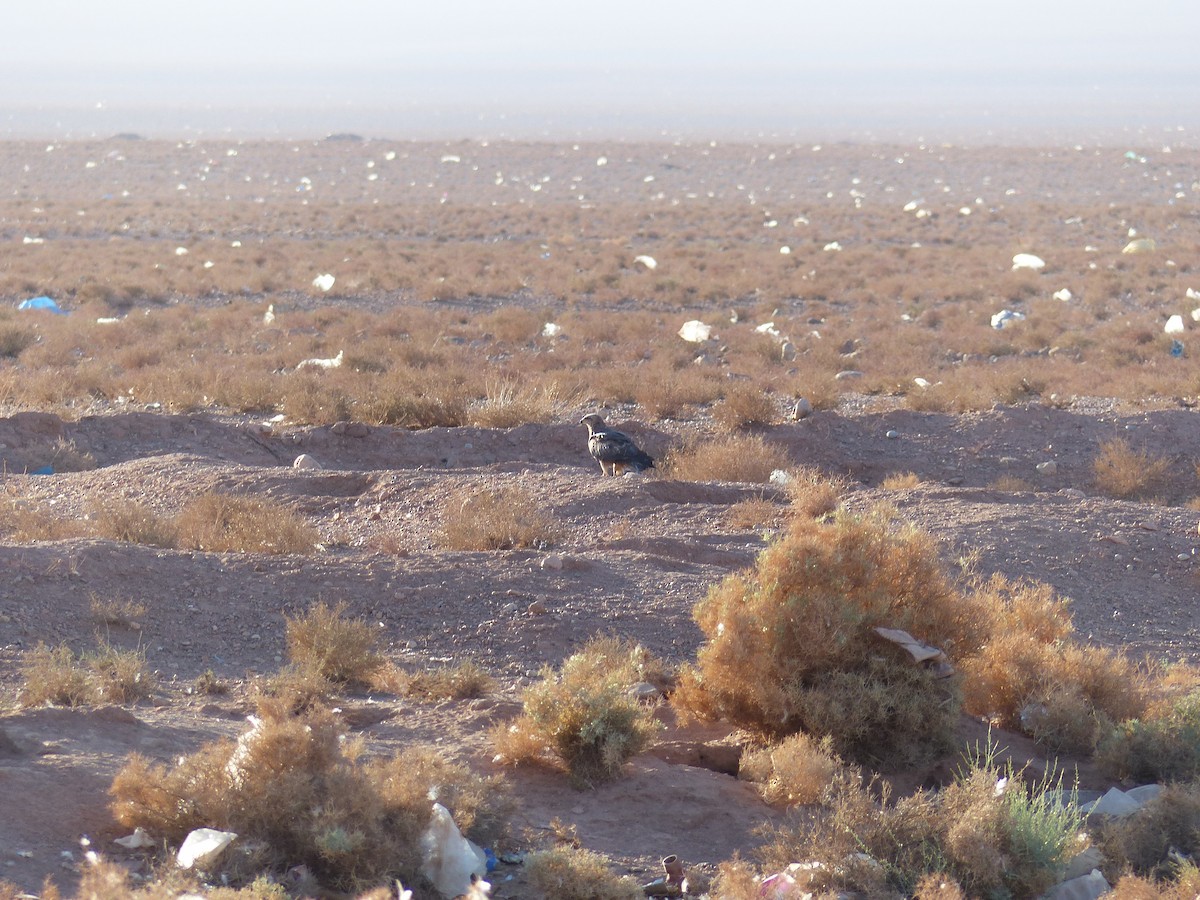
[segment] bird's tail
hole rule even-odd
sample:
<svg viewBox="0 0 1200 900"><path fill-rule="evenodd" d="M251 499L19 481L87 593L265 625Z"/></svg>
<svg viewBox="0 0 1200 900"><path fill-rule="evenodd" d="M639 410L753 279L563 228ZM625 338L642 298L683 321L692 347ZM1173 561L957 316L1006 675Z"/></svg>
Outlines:
<svg viewBox="0 0 1200 900"><path fill-rule="evenodd" d="M655 463L653 458L643 451L641 451L637 457L633 461L634 465L640 470L638 471L650 468L655 468Z"/></svg>

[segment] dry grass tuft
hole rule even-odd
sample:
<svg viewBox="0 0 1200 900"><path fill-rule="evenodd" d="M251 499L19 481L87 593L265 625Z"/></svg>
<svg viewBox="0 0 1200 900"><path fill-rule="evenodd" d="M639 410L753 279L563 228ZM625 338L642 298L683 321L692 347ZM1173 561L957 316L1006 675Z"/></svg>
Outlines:
<svg viewBox="0 0 1200 900"><path fill-rule="evenodd" d="M1145 782L1194 780L1200 778L1200 689L1194 689L1165 703L1155 704L1139 718L1131 718L1120 723L1102 742L1098 754L1099 762L1115 776Z"/></svg>
<svg viewBox="0 0 1200 900"><path fill-rule="evenodd" d="M255 552L275 554L308 554L320 540L318 532L287 507L267 499L235 496L215 493L206 493L189 502L175 518L179 546L209 552Z"/></svg>
<svg viewBox="0 0 1200 900"><path fill-rule="evenodd" d="M807 466L799 466L788 471L788 479L785 484L786 490L791 502L792 513L807 518L818 518L833 513L837 508L841 498L849 488L848 480L840 476L827 476L815 467Z"/></svg>
<svg viewBox="0 0 1200 900"><path fill-rule="evenodd" d="M765 498L754 498L737 503L729 507L725 519L730 527L739 530L753 530L777 526L783 518L784 508L778 503Z"/></svg>
<svg viewBox="0 0 1200 900"><path fill-rule="evenodd" d="M920 486L922 482L919 476L911 472L905 473L892 473L885 477L880 486L886 490L909 490Z"/></svg>
<svg viewBox="0 0 1200 900"><path fill-rule="evenodd" d="M773 397L751 383L739 383L728 389L723 398L714 405L712 412L713 423L723 431L731 432L751 427L772 425L777 423L780 417L778 405Z"/></svg>
<svg viewBox="0 0 1200 900"><path fill-rule="evenodd" d="M536 498L517 484L495 488L463 488L454 493L446 502L439 544L450 550L498 550L547 546L558 539L558 529L551 517L537 508Z"/></svg>
<svg viewBox="0 0 1200 900"><path fill-rule="evenodd" d="M144 652L135 650L121 650L101 641L97 648L77 657L65 644L53 649L41 644L24 654L21 662L22 682L18 701L25 706L49 704L72 707L95 705L106 703L131 704L152 696L157 686L157 679L147 667Z"/></svg>
<svg viewBox="0 0 1200 900"><path fill-rule="evenodd" d="M828 736L818 741L803 733L797 733L787 737L778 743L743 754L738 774L740 778L756 783L765 800L769 803L791 806L812 804L818 802L830 788L835 775L843 764L832 749L832 742Z"/></svg>
<svg viewBox="0 0 1200 900"><path fill-rule="evenodd" d="M566 405L557 384L537 385L507 379L488 386L486 398L470 410L468 416L470 424L482 427L509 428L528 423L547 423L558 417Z"/></svg>
<svg viewBox="0 0 1200 900"><path fill-rule="evenodd" d="M383 665L384 660L377 650L379 630L365 620L345 618L347 603L343 602L331 609L323 603L316 603L305 615L286 619L285 635L288 657L294 666L314 673L337 684L367 683L373 673Z"/></svg>
<svg viewBox="0 0 1200 900"><path fill-rule="evenodd" d="M486 695L494 686L494 679L475 662L468 660L454 665L428 668L405 676L401 693L429 701L474 699Z"/></svg>
<svg viewBox="0 0 1200 900"><path fill-rule="evenodd" d="M600 854L588 850L564 847L530 853L524 864L529 880L542 895L560 900L638 900L644 895L639 884L629 876L618 876L612 872L609 860Z"/></svg>
<svg viewBox="0 0 1200 900"><path fill-rule="evenodd" d="M558 671L547 667L541 672L541 681L524 690L522 714L511 724L498 726L492 735L499 754L512 764L526 762L563 764L576 785L583 786L616 778L627 760L643 750L659 727L651 709L629 693L630 688L660 670L660 665L639 646L617 638L596 637L564 662Z"/></svg>
<svg viewBox="0 0 1200 900"><path fill-rule="evenodd" d="M1100 451L1093 463L1094 486L1103 494L1116 499L1148 499L1162 490L1169 467L1169 460L1152 456L1145 450L1135 451L1125 439L1118 438L1100 443Z"/></svg>
<svg viewBox="0 0 1200 900"><path fill-rule="evenodd" d="M988 486L993 490L1011 493L1021 493L1034 491L1035 487L1028 481L1017 476L1011 475L1003 475L993 480Z"/></svg>
<svg viewBox="0 0 1200 900"><path fill-rule="evenodd" d="M105 504L93 510L91 517L95 534L107 539L166 548L174 548L178 542L176 524L163 518L144 505L133 501L119 501Z"/></svg>
<svg viewBox="0 0 1200 900"><path fill-rule="evenodd" d="M669 452L662 464L664 476L685 481L721 481L767 483L773 471L786 468L789 461L786 450L781 446L770 442L758 435L735 434L692 443Z"/></svg>
<svg viewBox="0 0 1200 900"><path fill-rule="evenodd" d="M148 611L145 603L126 598L116 599L103 599L93 591L89 596L89 606L93 620L101 625L136 630L140 629L139 619Z"/></svg>

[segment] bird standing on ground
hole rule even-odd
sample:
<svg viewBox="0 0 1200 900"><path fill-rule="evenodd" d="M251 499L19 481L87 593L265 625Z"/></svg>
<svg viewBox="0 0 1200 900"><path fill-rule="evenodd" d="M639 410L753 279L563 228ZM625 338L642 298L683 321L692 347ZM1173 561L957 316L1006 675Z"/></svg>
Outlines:
<svg viewBox="0 0 1200 900"><path fill-rule="evenodd" d="M584 416L580 421L580 425L586 425L589 431L588 444L589 453L600 465L602 472L606 475L617 475L619 466L622 472L626 469L632 469L639 472L645 469L654 467L654 459L639 448L628 435L606 426L601 416L595 413Z"/></svg>

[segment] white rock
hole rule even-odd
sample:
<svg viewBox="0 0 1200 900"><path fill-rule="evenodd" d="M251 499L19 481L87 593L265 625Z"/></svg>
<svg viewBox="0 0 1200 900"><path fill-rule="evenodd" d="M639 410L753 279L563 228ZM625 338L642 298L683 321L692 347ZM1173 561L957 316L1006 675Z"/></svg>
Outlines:
<svg viewBox="0 0 1200 900"><path fill-rule="evenodd" d="M778 485L786 485L793 479L789 472L783 469L774 469L769 476L769 482Z"/></svg>
<svg viewBox="0 0 1200 900"><path fill-rule="evenodd" d="M189 251L186 247L179 246L175 250L175 255L179 256L183 256L188 255Z"/></svg>
<svg viewBox="0 0 1200 900"><path fill-rule="evenodd" d="M333 286L336 279L332 274L326 273L316 276L313 280L312 285L323 292L328 292Z"/></svg>
<svg viewBox="0 0 1200 900"><path fill-rule="evenodd" d="M913 379L914 383L919 387L926 389L932 384L926 379L922 377L918 376Z"/></svg>
<svg viewBox="0 0 1200 900"><path fill-rule="evenodd" d="M885 437L889 439L898 439L900 436L900 432L894 429L890 429L885 433Z"/></svg>
<svg viewBox="0 0 1200 900"><path fill-rule="evenodd" d="M551 338L558 337L562 332L562 328L557 324L552 322L548 322L544 324L541 334L544 337Z"/></svg>
<svg viewBox="0 0 1200 900"><path fill-rule="evenodd" d="M1185 331L1184 321L1181 315L1176 314L1169 317L1164 327L1164 332L1168 334L1179 334Z"/></svg>
<svg viewBox="0 0 1200 900"><path fill-rule="evenodd" d="M835 241L825 244L823 250L827 252L837 252L843 249L839 242Z"/></svg>
<svg viewBox="0 0 1200 900"><path fill-rule="evenodd" d="M793 409L792 416L794 419L799 420L806 418L812 414L813 408L810 400L806 398L799 398L796 403Z"/></svg>
<svg viewBox="0 0 1200 900"><path fill-rule="evenodd" d="M1200 301L1200 293L1192 288L1188 288L1185 293L1186 298L1190 300L1196 301Z"/></svg>
<svg viewBox="0 0 1200 900"><path fill-rule="evenodd" d="M1045 476L1054 476L1057 472L1057 465L1055 461L1047 461L1045 462L1039 463L1034 467L1039 474Z"/></svg>
<svg viewBox="0 0 1200 900"><path fill-rule="evenodd" d="M1155 240L1148 238L1138 238L1126 243L1128 244L1120 251L1124 254L1136 254L1152 252L1158 248Z"/></svg>
<svg viewBox="0 0 1200 900"><path fill-rule="evenodd" d="M1138 810L1142 804L1135 798L1133 798L1114 786L1096 802L1080 809L1092 815L1103 815L1115 818L1120 818L1130 815Z"/></svg>
<svg viewBox="0 0 1200 900"><path fill-rule="evenodd" d="M561 554L549 554L540 561L540 568L544 569L561 570L564 566L564 560Z"/></svg>
<svg viewBox="0 0 1200 900"><path fill-rule="evenodd" d="M678 332L679 337L688 342L701 343L710 339L712 330L710 326L698 320L689 320L682 325Z"/></svg>
<svg viewBox="0 0 1200 900"><path fill-rule="evenodd" d="M1073 297L1072 293L1068 288L1063 288L1053 294L1053 298L1065 302L1070 301Z"/></svg>
<svg viewBox="0 0 1200 900"><path fill-rule="evenodd" d="M122 837L114 839L113 842L128 849L137 849L146 847L155 846L156 842L146 831L139 826L135 830L132 834Z"/></svg>
<svg viewBox="0 0 1200 900"><path fill-rule="evenodd" d="M298 469L304 469L319 470L324 468L315 458L308 454L301 454L293 461L293 468Z"/></svg>
<svg viewBox="0 0 1200 900"><path fill-rule="evenodd" d="M1112 888L1097 868L1090 873L1061 883L1053 887L1041 896L1041 900L1096 900Z"/></svg>
<svg viewBox="0 0 1200 900"><path fill-rule="evenodd" d="M188 869L198 866L202 868L212 864L237 836L236 833L207 828L198 828L188 834L177 854L177 862L180 867Z"/></svg>
<svg viewBox="0 0 1200 900"><path fill-rule="evenodd" d="M1025 315L1020 312L1006 309L994 314L991 318L991 326L995 329L999 330L1005 328L1011 323L1021 321L1025 319Z"/></svg>
<svg viewBox="0 0 1200 900"><path fill-rule="evenodd" d="M1012 266L1013 270L1025 269L1040 270L1044 268L1046 264L1044 260L1036 255L1025 253L1018 253L1012 259Z"/></svg>
<svg viewBox="0 0 1200 900"><path fill-rule="evenodd" d="M635 265L641 266L648 270L655 270L658 265L657 261L652 257L647 255L640 255L634 258Z"/></svg>
<svg viewBox="0 0 1200 900"><path fill-rule="evenodd" d="M1195 321L1200 322L1200 308L1196 308L1191 311L1191 318Z"/></svg>

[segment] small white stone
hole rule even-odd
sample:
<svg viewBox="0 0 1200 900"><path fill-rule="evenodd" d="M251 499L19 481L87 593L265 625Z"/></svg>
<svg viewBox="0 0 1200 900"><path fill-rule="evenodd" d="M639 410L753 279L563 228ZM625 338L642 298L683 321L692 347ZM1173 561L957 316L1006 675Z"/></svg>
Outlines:
<svg viewBox="0 0 1200 900"><path fill-rule="evenodd" d="M298 469L307 469L318 470L323 468L319 462L309 454L301 454L293 461L293 468Z"/></svg>
<svg viewBox="0 0 1200 900"><path fill-rule="evenodd" d="M1036 465L1036 470L1040 475L1049 476L1055 475L1057 471L1057 464L1053 461L1046 461Z"/></svg>
<svg viewBox="0 0 1200 900"><path fill-rule="evenodd" d="M564 560L561 554L549 554L541 560L540 567L544 569L561 570L564 565Z"/></svg>

